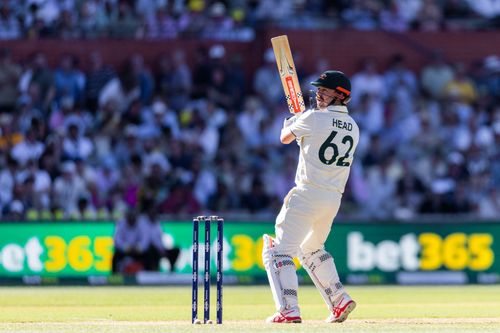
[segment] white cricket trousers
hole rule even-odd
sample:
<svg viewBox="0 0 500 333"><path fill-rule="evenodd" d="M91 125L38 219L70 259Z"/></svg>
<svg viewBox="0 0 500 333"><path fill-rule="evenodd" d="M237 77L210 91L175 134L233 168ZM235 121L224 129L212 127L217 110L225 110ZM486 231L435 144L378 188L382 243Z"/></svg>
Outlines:
<svg viewBox="0 0 500 333"><path fill-rule="evenodd" d="M328 191L315 188L301 186L293 188L284 199L283 205L276 219L275 232L275 249L276 253L289 255L295 257L315 251L320 249L324 249L324 244L330 232L333 221L337 214L341 203L342 194L336 191Z"/></svg>

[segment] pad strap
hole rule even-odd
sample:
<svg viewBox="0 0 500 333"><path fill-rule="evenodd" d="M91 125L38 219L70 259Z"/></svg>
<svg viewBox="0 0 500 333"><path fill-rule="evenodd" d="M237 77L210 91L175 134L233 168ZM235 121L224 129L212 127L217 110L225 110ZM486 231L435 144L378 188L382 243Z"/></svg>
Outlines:
<svg viewBox="0 0 500 333"><path fill-rule="evenodd" d="M313 282L320 292L328 308L330 309L334 306L335 301L344 291L343 285L341 283L335 266L333 258L329 253L322 249L309 253L303 254L300 259L303 266L309 275Z"/></svg>
<svg viewBox="0 0 500 333"><path fill-rule="evenodd" d="M271 288L277 311L283 311L298 306L297 293L298 285L298 281L296 273L296 267L292 257L288 255L276 253L274 246L274 239L266 233L263 237L263 261Z"/></svg>

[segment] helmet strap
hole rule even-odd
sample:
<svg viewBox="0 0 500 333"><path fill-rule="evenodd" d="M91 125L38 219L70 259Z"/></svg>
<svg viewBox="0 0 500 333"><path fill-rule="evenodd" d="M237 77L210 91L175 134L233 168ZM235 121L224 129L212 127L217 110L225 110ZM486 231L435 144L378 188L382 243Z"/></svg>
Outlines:
<svg viewBox="0 0 500 333"><path fill-rule="evenodd" d="M329 106L332 105L336 105L334 104L338 101L340 105L347 105L349 102L351 98L351 97L347 95L347 97L343 92L339 92L335 91L335 96L329 104Z"/></svg>

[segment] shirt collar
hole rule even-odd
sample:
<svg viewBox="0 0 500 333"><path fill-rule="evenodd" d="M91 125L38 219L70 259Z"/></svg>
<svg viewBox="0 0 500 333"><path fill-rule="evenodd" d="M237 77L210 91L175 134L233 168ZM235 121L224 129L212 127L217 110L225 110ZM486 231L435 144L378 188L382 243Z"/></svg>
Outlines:
<svg viewBox="0 0 500 333"><path fill-rule="evenodd" d="M326 108L329 111L334 111L339 112L348 113L348 110L346 106L342 105L331 105Z"/></svg>

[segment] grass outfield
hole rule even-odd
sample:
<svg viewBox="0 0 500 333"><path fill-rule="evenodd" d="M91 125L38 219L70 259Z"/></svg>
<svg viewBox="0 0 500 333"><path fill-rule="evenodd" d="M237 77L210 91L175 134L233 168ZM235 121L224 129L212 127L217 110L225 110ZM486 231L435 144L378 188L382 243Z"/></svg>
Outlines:
<svg viewBox="0 0 500 333"><path fill-rule="evenodd" d="M269 288L264 286L248 286L242 287L226 286L224 290L224 325L190 325L190 287L0 287L0 332L45 332L49 333L69 332L73 333L90 332L136 333L177 332L333 332L500 332L500 286L414 287L348 287L349 292L359 305L344 324L326 324L321 321L328 316L327 310L319 294L313 286L300 287L299 294L303 320L303 324L272 325L263 323L264 318L273 313L274 309ZM212 318L215 319L214 298L212 298ZM215 296L214 288L211 296Z"/></svg>

